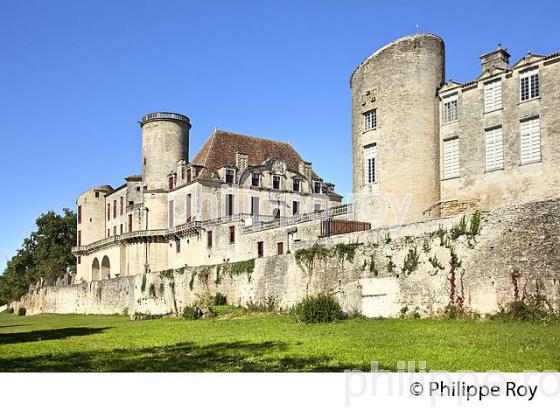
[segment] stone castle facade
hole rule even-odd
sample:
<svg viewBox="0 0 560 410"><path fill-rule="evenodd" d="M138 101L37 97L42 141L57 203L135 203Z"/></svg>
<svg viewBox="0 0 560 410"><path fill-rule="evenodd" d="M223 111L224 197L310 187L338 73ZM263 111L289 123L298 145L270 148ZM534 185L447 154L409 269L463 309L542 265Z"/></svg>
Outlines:
<svg viewBox="0 0 560 410"><path fill-rule="evenodd" d="M351 205L341 205L341 198L289 144L216 130L194 157L189 158L189 118L180 114L155 112L142 117L142 175L127 177L121 187L98 186L80 195L77 201L78 229L77 246L72 250L77 258L77 280L86 282L191 267L222 264L289 254L300 245L331 234L325 231L325 221L347 220L365 222L376 228L426 221L459 213L513 206L540 200L557 199L560 195L560 63L560 53L543 56L531 54L510 66L508 52L500 48L481 57L482 73L476 80L465 84L445 80L445 56L443 40L435 35L419 34L397 40L374 53L358 66L350 78L352 93L353 196Z"/></svg>

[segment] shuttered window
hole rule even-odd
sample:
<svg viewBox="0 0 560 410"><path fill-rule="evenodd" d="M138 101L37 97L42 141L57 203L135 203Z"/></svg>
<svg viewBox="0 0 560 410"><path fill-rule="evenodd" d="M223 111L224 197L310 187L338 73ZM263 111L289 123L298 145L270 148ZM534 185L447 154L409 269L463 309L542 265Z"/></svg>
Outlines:
<svg viewBox="0 0 560 410"><path fill-rule="evenodd" d="M444 141L444 179L459 177L459 138L455 137Z"/></svg>
<svg viewBox="0 0 560 410"><path fill-rule="evenodd" d="M540 124L540 118L533 118L533 119L522 121L520 127L520 148L521 164L524 164L533 162L537 162L541 160Z"/></svg>
<svg viewBox="0 0 560 410"><path fill-rule="evenodd" d="M445 124L453 122L458 120L458 95L454 95L449 97L444 98L443 103L443 117L442 121L444 125Z"/></svg>
<svg viewBox="0 0 560 410"><path fill-rule="evenodd" d="M524 101L539 97L540 93L540 88L539 73L538 69L534 69L529 71L525 72L520 75L520 95L521 101Z"/></svg>
<svg viewBox="0 0 560 410"><path fill-rule="evenodd" d="M486 166L487 171L499 169L503 169L504 165L503 144L502 127L495 127L497 128L487 129L485 133Z"/></svg>
<svg viewBox="0 0 560 410"><path fill-rule="evenodd" d="M497 80L484 84L484 98L485 112L489 112L503 108L502 107L502 94L501 81Z"/></svg>
<svg viewBox="0 0 560 410"><path fill-rule="evenodd" d="M376 144L372 144L364 147L364 178L365 184L372 184L377 182L377 169L376 165L377 153L377 148Z"/></svg>

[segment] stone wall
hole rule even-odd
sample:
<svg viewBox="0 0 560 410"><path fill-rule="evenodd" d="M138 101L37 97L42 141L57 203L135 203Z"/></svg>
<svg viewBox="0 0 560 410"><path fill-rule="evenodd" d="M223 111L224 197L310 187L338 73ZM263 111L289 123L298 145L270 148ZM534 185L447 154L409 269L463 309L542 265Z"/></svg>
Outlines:
<svg viewBox="0 0 560 410"><path fill-rule="evenodd" d="M472 237L461 235L454 239L450 232L460 226L461 216L445 218L388 229L380 229L295 244L296 253L257 259L253 270L230 275L225 264L166 272L118 278L72 285L37 288L12 305L15 310L21 305L26 306L28 314L53 313L118 314L126 313L171 314L194 302L198 294L208 291L224 293L231 304L244 305L251 301L258 303L273 297L284 308L292 306L308 294L324 291L333 292L347 311L358 311L369 317L399 317L402 308L407 307L409 312L417 312L423 317L441 315L450 299L450 265L452 250L461 262L456 271L456 298L463 296L465 307L483 314L493 312L514 299L513 276L517 277L519 293L539 293L545 296L556 310L560 309L560 201L556 200L522 205L483 213L480 219L480 232ZM473 216L466 215L465 220L469 229ZM416 255L417 263L411 263Z"/></svg>

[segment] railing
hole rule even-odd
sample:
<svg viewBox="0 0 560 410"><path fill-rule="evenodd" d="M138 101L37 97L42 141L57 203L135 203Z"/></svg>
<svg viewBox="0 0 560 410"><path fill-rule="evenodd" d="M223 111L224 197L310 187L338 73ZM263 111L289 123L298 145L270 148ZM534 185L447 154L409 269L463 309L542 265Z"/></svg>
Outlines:
<svg viewBox="0 0 560 410"><path fill-rule="evenodd" d="M155 112L153 113L147 114L143 116L140 122L142 126L146 122L153 120L160 119L169 119L181 121L189 123L190 121L188 117L184 115L175 113L165 112Z"/></svg>
<svg viewBox="0 0 560 410"><path fill-rule="evenodd" d="M142 203L136 203L138 204L129 205L128 204L126 208L127 212L129 212L137 209L141 209L142 208L144 204Z"/></svg>

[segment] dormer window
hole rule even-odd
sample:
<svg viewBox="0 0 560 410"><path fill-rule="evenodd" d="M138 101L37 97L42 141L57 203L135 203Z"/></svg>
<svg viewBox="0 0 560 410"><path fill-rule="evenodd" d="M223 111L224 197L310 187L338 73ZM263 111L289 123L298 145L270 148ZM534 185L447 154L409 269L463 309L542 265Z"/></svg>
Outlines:
<svg viewBox="0 0 560 410"><path fill-rule="evenodd" d="M256 173L252 173L251 180L251 186L254 187L259 187L260 185L260 175Z"/></svg>
<svg viewBox="0 0 560 410"><path fill-rule="evenodd" d="M232 169L226 169L225 172L225 182L228 184L233 184L234 182L234 170Z"/></svg>
<svg viewBox="0 0 560 410"><path fill-rule="evenodd" d="M520 75L520 95L521 101L525 101L536 98L540 97L540 88L539 73L538 69L534 69L525 72Z"/></svg>
<svg viewBox="0 0 560 410"><path fill-rule="evenodd" d="M322 185L320 181L314 181L314 188L313 192L317 194L319 194L321 193L321 189Z"/></svg>
<svg viewBox="0 0 560 410"><path fill-rule="evenodd" d="M281 188L281 177L277 175L273 175L273 189L278 190L282 189Z"/></svg>
<svg viewBox="0 0 560 410"><path fill-rule="evenodd" d="M296 178L297 179L293 179L293 191L296 192L300 192L301 190L301 180Z"/></svg>

